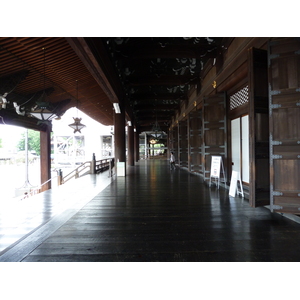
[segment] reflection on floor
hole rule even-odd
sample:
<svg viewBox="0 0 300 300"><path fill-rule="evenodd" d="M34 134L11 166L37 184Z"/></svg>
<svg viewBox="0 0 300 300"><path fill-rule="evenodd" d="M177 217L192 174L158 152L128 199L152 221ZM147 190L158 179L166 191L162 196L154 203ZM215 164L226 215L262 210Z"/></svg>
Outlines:
<svg viewBox="0 0 300 300"><path fill-rule="evenodd" d="M300 224L273 213L263 207L252 209L246 199L228 197L228 190L209 187L203 183L200 177L179 169L171 171L166 160L142 160L133 167L128 167L127 177L116 177L113 181L101 175L91 175L82 180L82 184L74 193L71 188L67 188L58 195L53 193L39 199L28 201L28 206L18 209L15 216L1 215L1 246L0 261L119 261L196 261L200 262L211 261L299 261L300 255L298 239L300 232ZM24 233L28 234L13 245L3 250L3 248L14 242ZM5 222L10 225L4 227Z"/></svg>

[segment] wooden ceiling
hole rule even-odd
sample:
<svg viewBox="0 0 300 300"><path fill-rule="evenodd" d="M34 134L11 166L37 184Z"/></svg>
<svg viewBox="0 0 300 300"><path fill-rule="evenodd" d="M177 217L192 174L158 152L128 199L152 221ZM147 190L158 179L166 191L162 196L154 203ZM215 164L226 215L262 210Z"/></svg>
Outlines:
<svg viewBox="0 0 300 300"><path fill-rule="evenodd" d="M35 121L25 116L20 116L16 113L15 102L24 111L29 112L43 91L47 90L48 101L58 106L58 112L62 115L69 107L76 106L78 98L78 108L97 121L105 125L113 125L113 102L118 102L126 109L126 115L140 131L149 131L157 122L162 129L167 131L173 117L183 101L187 100L190 89L196 86L200 89L201 73L205 64L217 57L221 50L225 38L90 38L53 38L31 37L11 38L0 38L0 95L8 93L6 97L8 103L6 109L0 109L0 115L7 115L11 118L18 116L19 122L30 123Z"/></svg>
<svg viewBox="0 0 300 300"><path fill-rule="evenodd" d="M48 101L55 104L61 103L59 112L62 114L69 108L77 105L77 98L79 109L100 123L107 125L113 124L113 113L111 101L70 45L66 38L0 38L0 95L7 93L6 99L10 102L7 104L6 113L11 115L15 114L15 108L13 104L15 102L24 110L29 111L45 88L48 92Z"/></svg>
<svg viewBox="0 0 300 300"><path fill-rule="evenodd" d="M140 128L140 131L151 131L156 122L162 130L168 131L172 119L180 108L182 102L187 101L189 92L196 87L199 91L201 87L201 74L205 65L209 60L213 61L222 50L224 38L205 38L159 37L111 38L101 38L102 43L109 54L110 60L118 77L123 93L123 97L127 107L131 108L135 124ZM97 45L99 38L86 41L91 45Z"/></svg>

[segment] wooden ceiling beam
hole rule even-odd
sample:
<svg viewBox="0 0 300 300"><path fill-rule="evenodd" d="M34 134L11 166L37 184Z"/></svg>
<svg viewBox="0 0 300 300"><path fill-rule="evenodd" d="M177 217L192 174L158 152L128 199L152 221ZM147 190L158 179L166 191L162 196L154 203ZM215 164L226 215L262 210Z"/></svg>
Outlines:
<svg viewBox="0 0 300 300"><path fill-rule="evenodd" d="M89 71L108 97L111 102L118 102L118 98L115 92L96 58L84 38L70 37L66 39L71 46L77 55L81 60Z"/></svg>
<svg viewBox="0 0 300 300"><path fill-rule="evenodd" d="M174 115L175 111L169 110L171 111L159 111L158 114L154 114L156 113L152 111L145 111L137 113L136 116L137 119L141 119L151 118L155 120L157 117L157 119L164 118L169 118L169 117Z"/></svg>
<svg viewBox="0 0 300 300"><path fill-rule="evenodd" d="M161 85L168 86L176 86L185 85L191 83L195 80L196 80L195 76L187 76L175 75L173 76L162 76L159 78L154 76L142 77L129 77L128 80L128 85L132 86L149 85L158 85L163 86Z"/></svg>
<svg viewBox="0 0 300 300"><path fill-rule="evenodd" d="M206 44L198 45L166 45L164 48L158 45L154 45L150 45L141 47L132 47L124 45L123 47L117 47L121 54L129 59L140 59L163 58L169 59L172 58L197 58L201 59L202 57L211 58L216 57L217 52L217 48L218 47Z"/></svg>
<svg viewBox="0 0 300 300"><path fill-rule="evenodd" d="M40 124L38 119L32 117L32 118L24 116L19 115L14 112L11 112L7 110L2 109L1 111L0 109L0 124L6 125L10 125L22 127L29 129L40 131L46 131L48 125L41 123Z"/></svg>
<svg viewBox="0 0 300 300"><path fill-rule="evenodd" d="M139 104L140 105L135 105L134 108L135 111L154 110L152 111L163 110L161 111L168 110L175 110L179 108L180 106L179 104L175 104L157 105L152 105L154 106L149 105L145 105Z"/></svg>
<svg viewBox="0 0 300 300"><path fill-rule="evenodd" d="M138 93L130 96L130 99L134 101L136 100L139 101L152 101L159 100L157 101L169 100L173 101L178 100L188 100L188 98L185 94L179 93L157 94L159 95L145 94L138 94Z"/></svg>

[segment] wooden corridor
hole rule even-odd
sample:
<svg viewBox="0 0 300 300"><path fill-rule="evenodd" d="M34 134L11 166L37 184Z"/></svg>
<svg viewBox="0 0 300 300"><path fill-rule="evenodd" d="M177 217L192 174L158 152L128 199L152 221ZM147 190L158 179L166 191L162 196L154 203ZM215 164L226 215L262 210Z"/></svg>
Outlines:
<svg viewBox="0 0 300 300"><path fill-rule="evenodd" d="M100 175L91 175L76 180L76 186L63 190L64 200L56 201L59 197L57 193L49 193L47 197L38 196L33 204L34 198L30 201L32 210L44 209L43 216L48 216L43 222L37 223L37 227L0 252L0 261L47 262L127 262L178 262L182 261L193 262L270 262L291 261L295 262L300 260L300 224L273 212L272 214L266 207L250 208L248 201L239 197L233 198L228 196L228 190L209 187L203 183L200 177L178 168L172 172L169 168L168 160L161 160L142 160L133 167L129 167L127 177L117 177L113 180L107 178L106 172ZM55 213L53 207L58 201L60 204ZM1 233L5 229L1 218ZM29 227L25 222L23 228ZM0 246L3 241L0 235Z"/></svg>

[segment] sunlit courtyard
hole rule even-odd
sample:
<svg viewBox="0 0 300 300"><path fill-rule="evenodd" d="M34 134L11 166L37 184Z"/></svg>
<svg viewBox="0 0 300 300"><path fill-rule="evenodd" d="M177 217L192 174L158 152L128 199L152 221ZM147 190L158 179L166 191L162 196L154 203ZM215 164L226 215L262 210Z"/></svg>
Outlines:
<svg viewBox="0 0 300 300"><path fill-rule="evenodd" d="M20 127L3 124L0 118L0 203L22 201L26 199L26 192L38 190L41 184L40 177L40 165L41 165L39 153L32 145L36 138L29 134L27 129ZM79 163L91 160L94 153L98 160L112 154L111 142L111 126L105 126L93 120L82 112L80 114L86 127L79 133L74 134L72 129L67 125L73 122L72 116L77 115L76 108L70 108L59 121L56 120L52 121L53 139L51 153L51 185L53 189L58 185L57 180L58 170L61 170L63 175L66 175L78 166ZM26 136L29 136L29 146L26 153L24 148L24 144L26 140ZM19 146L23 143L23 148Z"/></svg>

